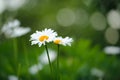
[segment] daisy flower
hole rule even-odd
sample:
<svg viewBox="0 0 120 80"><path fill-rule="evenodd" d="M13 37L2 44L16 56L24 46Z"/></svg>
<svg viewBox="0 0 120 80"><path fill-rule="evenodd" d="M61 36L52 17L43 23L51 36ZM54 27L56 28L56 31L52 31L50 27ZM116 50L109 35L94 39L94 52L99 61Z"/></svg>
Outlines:
<svg viewBox="0 0 120 80"><path fill-rule="evenodd" d="M56 31L55 33L54 30L49 29L45 29L41 31L36 31L36 33L34 33L29 37L31 37L30 42L31 40L31 45L36 44L40 45L38 46L41 47L43 43L44 46L46 43L52 42L57 35Z"/></svg>
<svg viewBox="0 0 120 80"><path fill-rule="evenodd" d="M9 22L4 24L1 30L2 35L3 34L8 38L14 38L19 37L26 34L32 30L28 27L21 27L20 25L20 21L16 19L15 20L9 21Z"/></svg>
<svg viewBox="0 0 120 80"><path fill-rule="evenodd" d="M98 78L103 78L104 76L104 71L101 70L97 68L92 68L91 71L91 75L98 77ZM99 79L101 80L103 79Z"/></svg>
<svg viewBox="0 0 120 80"><path fill-rule="evenodd" d="M13 11L17 10L25 5L26 2L27 4L27 0L5 0L7 8L9 11Z"/></svg>
<svg viewBox="0 0 120 80"><path fill-rule="evenodd" d="M0 14L2 14L4 12L6 7L5 0L0 0Z"/></svg>
<svg viewBox="0 0 120 80"><path fill-rule="evenodd" d="M120 54L120 47L114 46L108 46L104 48L104 52L109 55L116 55Z"/></svg>
<svg viewBox="0 0 120 80"><path fill-rule="evenodd" d="M73 39L68 37L63 38L61 37L56 37L54 40L55 45L56 44L60 44L66 46L66 45L71 46L71 42L73 42Z"/></svg>
<svg viewBox="0 0 120 80"><path fill-rule="evenodd" d="M33 75L37 74L40 70L42 70L44 66L41 64L40 63L32 65L29 69L29 73Z"/></svg>
<svg viewBox="0 0 120 80"><path fill-rule="evenodd" d="M49 63L46 52L45 50L38 58L39 62L43 64L44 65L49 64ZM49 55L51 63L52 62L56 59L57 56L56 53L57 55L56 51L52 50L53 49L48 49L49 51Z"/></svg>
<svg viewBox="0 0 120 80"><path fill-rule="evenodd" d="M8 80L18 80L18 77L14 75L9 75L8 78Z"/></svg>

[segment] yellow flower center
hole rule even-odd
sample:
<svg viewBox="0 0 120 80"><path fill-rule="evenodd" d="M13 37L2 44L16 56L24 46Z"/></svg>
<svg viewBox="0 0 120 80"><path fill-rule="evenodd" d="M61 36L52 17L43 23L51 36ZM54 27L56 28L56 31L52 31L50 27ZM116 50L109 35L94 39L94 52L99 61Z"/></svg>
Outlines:
<svg viewBox="0 0 120 80"><path fill-rule="evenodd" d="M41 42L45 40L48 40L49 37L45 35L39 37L39 41L41 41Z"/></svg>
<svg viewBox="0 0 120 80"><path fill-rule="evenodd" d="M56 44L60 44L61 40L54 40L55 45Z"/></svg>

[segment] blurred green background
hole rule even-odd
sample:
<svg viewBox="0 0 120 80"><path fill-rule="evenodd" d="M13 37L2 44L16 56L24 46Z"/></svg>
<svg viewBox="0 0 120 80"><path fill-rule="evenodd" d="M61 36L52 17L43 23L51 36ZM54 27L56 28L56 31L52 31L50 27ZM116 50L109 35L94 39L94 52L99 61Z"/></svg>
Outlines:
<svg viewBox="0 0 120 80"><path fill-rule="evenodd" d="M31 31L29 33L19 37L11 38L7 38L4 34L0 33L0 80L19 80L33 80L52 80L52 77L49 69L49 65L48 64L44 64L39 61L39 56L43 54L44 50L44 47L38 47L38 45L31 46L31 42L29 41L30 37L30 35L36 31L37 30L42 30L45 28L50 28L54 30L60 35L64 37L67 36L72 37L74 40L71 47L67 46L60 46L60 74L61 80L120 80L120 24L120 0L16 0L17 3L26 2L18 9L4 9L0 6L1 7L0 16L0 29L2 29L2 26L7 22L11 20L17 19L21 22L21 26L31 27ZM50 44L48 46L56 55L57 49L56 45ZM55 71L54 72L54 76L56 76L56 59L54 59L52 63L53 66ZM109 50L105 51L105 47L109 47L113 46ZM0 0L0 4L3 4L2 0ZM13 8L17 6L16 4Z"/></svg>

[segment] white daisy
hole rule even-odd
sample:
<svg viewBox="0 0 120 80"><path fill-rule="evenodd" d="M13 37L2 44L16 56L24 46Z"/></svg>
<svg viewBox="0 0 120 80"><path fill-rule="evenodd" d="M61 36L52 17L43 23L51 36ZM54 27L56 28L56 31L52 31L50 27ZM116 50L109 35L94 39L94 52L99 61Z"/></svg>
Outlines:
<svg viewBox="0 0 120 80"><path fill-rule="evenodd" d="M5 11L6 7L6 5L5 0L0 0L0 14L1 14Z"/></svg>
<svg viewBox="0 0 120 80"><path fill-rule="evenodd" d="M73 39L68 37L63 38L61 37L56 37L54 40L55 45L56 44L60 44L66 46L66 45L71 46L71 42L73 42Z"/></svg>
<svg viewBox="0 0 120 80"><path fill-rule="evenodd" d="M39 63L39 64L32 65L29 69L29 73L33 75L37 74L39 71L43 69L43 65Z"/></svg>
<svg viewBox="0 0 120 80"><path fill-rule="evenodd" d="M109 55L115 55L120 54L120 47L114 46L108 46L104 48L104 52Z"/></svg>
<svg viewBox="0 0 120 80"><path fill-rule="evenodd" d="M105 73L103 73L105 72L97 68L92 68L91 71L91 75L95 76L99 78L103 78Z"/></svg>
<svg viewBox="0 0 120 80"><path fill-rule="evenodd" d="M45 65L45 64L49 64L48 58L45 50L38 58L39 62ZM50 61L52 62L56 59L57 55L56 56L56 51L52 50L53 49L48 49L49 53Z"/></svg>
<svg viewBox="0 0 120 80"><path fill-rule="evenodd" d="M15 20L11 21L7 22L9 23L4 24L1 30L2 33L8 38L12 38L19 37L28 33L28 31L29 33L31 29L28 27L21 27L20 25L20 21L18 20Z"/></svg>
<svg viewBox="0 0 120 80"><path fill-rule="evenodd" d="M32 41L31 44L31 45L36 44L40 45L38 46L41 47L42 43L44 46L46 42L47 43L52 42L57 35L56 31L55 33L54 30L49 29L45 29L42 31L36 31L36 33L34 33L29 37L31 37L30 41Z"/></svg>
<svg viewBox="0 0 120 80"><path fill-rule="evenodd" d="M8 80L18 80L18 77L14 75L9 75L8 78Z"/></svg>
<svg viewBox="0 0 120 80"><path fill-rule="evenodd" d="M7 9L11 11L13 11L17 10L25 5L26 2L27 4L27 0L5 0L7 5Z"/></svg>

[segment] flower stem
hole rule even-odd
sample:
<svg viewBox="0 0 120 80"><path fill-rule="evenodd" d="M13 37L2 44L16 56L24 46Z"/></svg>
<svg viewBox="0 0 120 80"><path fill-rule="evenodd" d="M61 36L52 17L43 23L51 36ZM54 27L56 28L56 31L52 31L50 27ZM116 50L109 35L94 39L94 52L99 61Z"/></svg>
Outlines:
<svg viewBox="0 0 120 80"><path fill-rule="evenodd" d="M17 76L19 80L19 78L21 68L21 64L18 64L18 69Z"/></svg>
<svg viewBox="0 0 120 80"><path fill-rule="evenodd" d="M58 43L58 48L57 61L57 80L60 80L60 76L59 69L59 49L60 45Z"/></svg>
<svg viewBox="0 0 120 80"><path fill-rule="evenodd" d="M45 47L48 59L49 63L50 70L51 70L52 77L53 79L53 74L52 65L50 59L50 58L49 54L48 49L46 44Z"/></svg>
<svg viewBox="0 0 120 80"><path fill-rule="evenodd" d="M18 69L17 68L17 62L18 50L17 43L17 39L15 38L14 37L13 42L14 54L14 59L15 63L14 61L15 65L15 69ZM16 71L17 71L18 70L16 70Z"/></svg>
<svg viewBox="0 0 120 80"><path fill-rule="evenodd" d="M23 49L25 56L25 61L27 69L29 68L29 63L28 54L25 43L24 42L23 40L22 43L23 41L22 45L23 43L23 48L25 49ZM30 75L28 71L27 70L27 75L25 75L29 78L27 79L30 80Z"/></svg>

